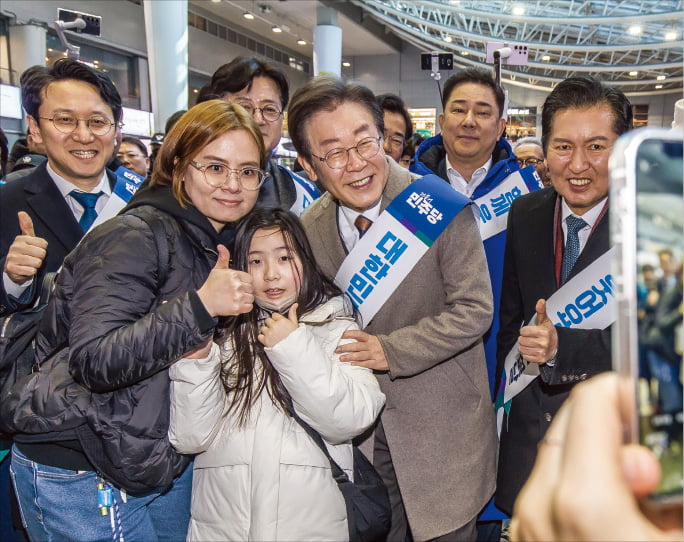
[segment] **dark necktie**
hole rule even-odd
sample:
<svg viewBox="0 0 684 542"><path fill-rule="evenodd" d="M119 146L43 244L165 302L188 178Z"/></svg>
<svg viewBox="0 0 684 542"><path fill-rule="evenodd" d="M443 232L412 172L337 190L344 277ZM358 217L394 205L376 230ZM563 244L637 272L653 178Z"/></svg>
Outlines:
<svg viewBox="0 0 684 542"><path fill-rule="evenodd" d="M70 192L70 194L84 209L83 214L79 221L79 225L85 233L86 233L97 217L98 214L95 208L97 201L104 192L94 193L89 193L74 191Z"/></svg>
<svg viewBox="0 0 684 542"><path fill-rule="evenodd" d="M354 224L357 229L359 233L359 237L363 237L367 230L372 226L373 222L367 218L362 215L358 215L355 220Z"/></svg>
<svg viewBox="0 0 684 542"><path fill-rule="evenodd" d="M561 285L565 283L578 258L580 251L578 232L588 224L582 219L571 215L566 218L567 230L567 239L562 261L561 280Z"/></svg>

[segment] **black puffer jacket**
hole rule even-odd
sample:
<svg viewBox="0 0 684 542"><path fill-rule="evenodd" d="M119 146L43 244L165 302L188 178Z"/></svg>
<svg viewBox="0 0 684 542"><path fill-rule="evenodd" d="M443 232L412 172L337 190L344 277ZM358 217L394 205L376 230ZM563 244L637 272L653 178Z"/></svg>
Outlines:
<svg viewBox="0 0 684 542"><path fill-rule="evenodd" d="M52 300L41 323L37 339L38 359L48 359L55 346L69 342L69 356L63 356L74 381L70 391L56 393L48 379L34 387L34 401L22 401L14 420L24 420L23 434L15 439L20 442L57 442L70 438L60 434L60 428L74 427L83 451L92 465L116 485L136 494L165 487L182 472L189 460L174 451L166 437L169 423L169 381L167 369L174 361L206 340L213 332L215 321L205 309L196 292L204 282L216 261L218 243L232 244L232 229L227 229L219 236L206 218L193 207L181 208L167 188L148 188L136 196L122 214L108 221L90 233L66 259ZM160 221L168 239L169 262L166 282L159 284L160 260L154 234L148 224ZM82 390L74 399L74 386Z"/></svg>

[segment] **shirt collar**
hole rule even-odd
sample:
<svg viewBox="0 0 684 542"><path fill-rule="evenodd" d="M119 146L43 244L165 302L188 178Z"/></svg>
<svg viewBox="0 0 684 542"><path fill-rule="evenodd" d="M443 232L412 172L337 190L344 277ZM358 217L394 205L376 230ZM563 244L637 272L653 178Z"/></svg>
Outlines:
<svg viewBox="0 0 684 542"><path fill-rule="evenodd" d="M348 223L351 228L355 228L354 223L358 215L362 215L368 219L374 222L376 221L380 213L381 199L375 205L367 209L361 213L357 211L345 206L340 204L339 208L343 216Z"/></svg>
<svg viewBox="0 0 684 542"><path fill-rule="evenodd" d="M565 223L566 218L571 215L580 217L587 223L589 227L593 229L604 207L607 203L607 195L603 200L599 201L596 205L582 215L581 216L577 215L571 211L564 198L561 199L561 219L562 223Z"/></svg>
<svg viewBox="0 0 684 542"><path fill-rule="evenodd" d="M75 190L79 191L83 191L72 183L58 174L53 170L48 161L47 168L47 172L59 190L63 197L67 197L71 191ZM92 190L89 192L94 193L103 192L106 196L111 196L111 189L105 169L103 172L102 177L98 185Z"/></svg>

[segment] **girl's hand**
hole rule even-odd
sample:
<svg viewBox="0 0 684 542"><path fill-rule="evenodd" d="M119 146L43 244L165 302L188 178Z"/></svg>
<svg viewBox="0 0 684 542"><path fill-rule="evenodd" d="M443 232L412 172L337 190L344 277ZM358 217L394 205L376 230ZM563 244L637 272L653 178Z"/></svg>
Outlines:
<svg viewBox="0 0 684 542"><path fill-rule="evenodd" d="M183 357L189 359L204 359L208 357L211 351L212 344L213 338L212 334L205 342L201 344L196 348L185 354Z"/></svg>
<svg viewBox="0 0 684 542"><path fill-rule="evenodd" d="M289 309L287 318L281 314L273 313L271 317L267 319L258 336L258 340L266 347L272 347L285 338L298 328L298 320L296 312L299 303L294 303Z"/></svg>

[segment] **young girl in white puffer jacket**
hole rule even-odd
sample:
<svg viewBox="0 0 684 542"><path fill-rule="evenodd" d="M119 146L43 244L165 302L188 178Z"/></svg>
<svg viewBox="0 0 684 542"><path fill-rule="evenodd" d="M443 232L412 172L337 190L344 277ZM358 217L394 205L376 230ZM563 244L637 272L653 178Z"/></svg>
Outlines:
<svg viewBox="0 0 684 542"><path fill-rule="evenodd" d="M292 409L305 421L321 434L333 459L352 477L353 459L351 440L372 425L386 401L371 370L339 361L335 351L345 331L358 329L350 307L335 285L324 277L316 264L304 232L297 218L291 213L274 209L256 209L244 220L237 232L235 247L235 267L250 273L256 306L252 312L232 318L225 327L223 335L171 366L172 392L170 440L181 453L198 454L194 462L191 520L187 540L317 540L348 540L345 502L332 475L327 457L289 413Z"/></svg>

